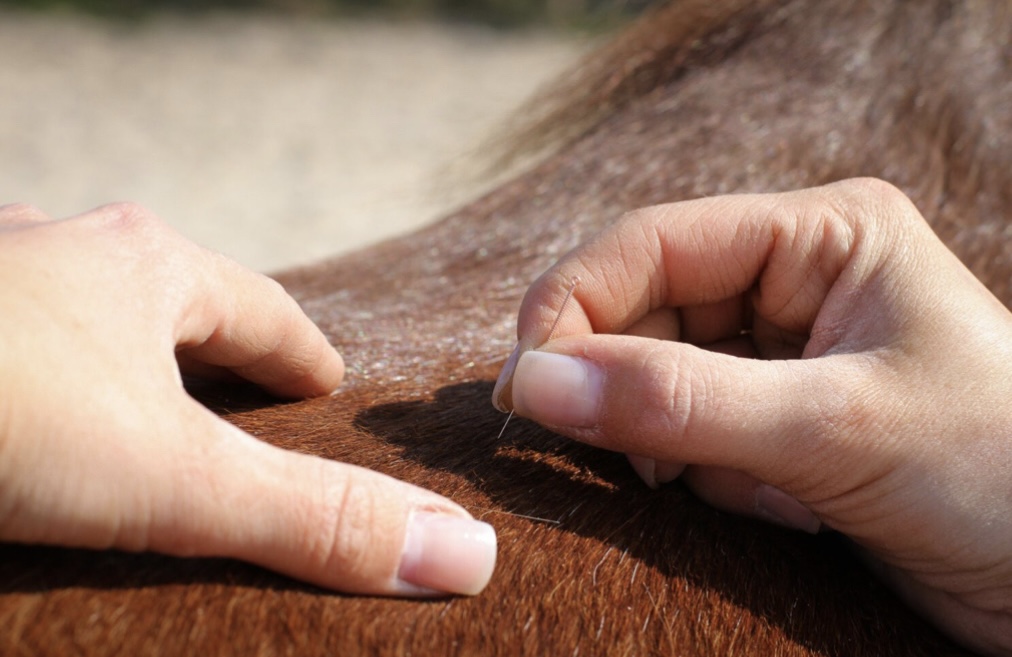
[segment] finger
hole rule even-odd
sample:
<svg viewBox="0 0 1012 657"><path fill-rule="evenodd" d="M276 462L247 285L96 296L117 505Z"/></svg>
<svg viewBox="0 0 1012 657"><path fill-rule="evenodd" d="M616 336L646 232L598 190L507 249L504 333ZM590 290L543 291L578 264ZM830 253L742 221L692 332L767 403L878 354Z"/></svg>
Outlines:
<svg viewBox="0 0 1012 657"><path fill-rule="evenodd" d="M230 369L218 366L210 365L201 361L190 358L185 353L177 353L176 358L179 371L184 377L190 377L210 381L235 384L246 381Z"/></svg>
<svg viewBox="0 0 1012 657"><path fill-rule="evenodd" d="M650 312L635 322L622 333L626 335L663 340L680 341L682 331L679 310L671 308L663 308Z"/></svg>
<svg viewBox="0 0 1012 657"><path fill-rule="evenodd" d="M650 489L658 489L661 485L675 480L682 474L686 467L685 463L675 463L663 461L658 461L654 458L641 456L634 454L626 454L627 459L637 474Z"/></svg>
<svg viewBox="0 0 1012 657"><path fill-rule="evenodd" d="M839 184L787 194L725 196L660 206L631 213L559 262L534 283L523 300L518 321L518 347L502 371L492 400L500 410L511 410L512 385L509 380L519 355L544 343L558 314L554 337L591 333L622 333L639 319L660 308L698 307L695 321L682 326L705 341L730 337L734 327L754 317L760 321L765 339L786 341L793 350L801 337L809 334L827 293L855 252L858 213L845 210L887 193L903 199L899 191L885 192L881 183L847 181ZM559 308L574 279L580 281L565 312L559 315ZM907 212L909 203L893 205Z"/></svg>
<svg viewBox="0 0 1012 657"><path fill-rule="evenodd" d="M22 203L14 203L0 206L0 229L8 229L21 227L25 227L52 220L49 216L34 206Z"/></svg>
<svg viewBox="0 0 1012 657"><path fill-rule="evenodd" d="M703 501L716 508L736 514L755 518L808 533L817 533L821 524L815 515L794 498L777 488L765 484L753 477L742 472L726 468L701 466L691 466L682 473L681 480Z"/></svg>
<svg viewBox="0 0 1012 657"><path fill-rule="evenodd" d="M681 319L678 309L663 308L650 312L624 331L624 335L663 340L677 341L681 336ZM635 454L626 454L627 459L634 470L647 486L652 489L657 489L661 483L666 483L678 478L686 464L659 462L652 458Z"/></svg>
<svg viewBox="0 0 1012 657"><path fill-rule="evenodd" d="M180 361L228 369L278 395L293 397L319 396L333 392L343 376L343 361L325 337L277 282L251 271L226 257L194 245L142 207L127 203L101 207L68 220L64 232L74 231L95 248L109 250L108 258L128 254L128 265L137 269L133 288L157 290L161 303L153 312L161 313L148 320L173 327L163 338L171 341ZM147 266L135 267L138 259Z"/></svg>
<svg viewBox="0 0 1012 657"><path fill-rule="evenodd" d="M626 330L624 334L648 338L676 340L682 330L678 311L674 309L662 309L650 313ZM655 489L678 478L686 468L686 464L656 460L650 457L627 453L627 458L636 473L650 489ZM751 341L746 338L739 336L710 344L705 347L712 351L747 358L753 358L757 355ZM736 335L740 332L740 328L731 328L729 332ZM706 308L703 312L711 312L711 308Z"/></svg>
<svg viewBox="0 0 1012 657"><path fill-rule="evenodd" d="M176 459L162 464L162 475L170 492L154 502L147 549L178 555L223 556L248 561L323 587L353 593L416 596L450 593L474 595L487 585L494 567L496 548L495 532L489 525L476 521L457 505L433 493L365 469L276 448L255 439L200 408L190 426L204 434L197 455L183 450Z"/></svg>
<svg viewBox="0 0 1012 657"><path fill-rule="evenodd" d="M530 351L520 356L513 381L516 413L585 443L668 462L722 466L741 470L775 485L829 475L821 465L835 430L860 420L862 381L868 380L861 356L840 356L813 360L769 362L711 352L690 345L624 336L595 335L563 338L547 344L544 351ZM858 454L833 453L839 465Z"/></svg>
<svg viewBox="0 0 1012 657"><path fill-rule="evenodd" d="M330 394L343 378L344 366L341 358L322 333L280 285L267 277L250 271L219 255L206 252L202 260L204 271L192 293L177 337L179 358L190 364L199 363L226 369L281 396L302 397Z"/></svg>
<svg viewBox="0 0 1012 657"><path fill-rule="evenodd" d="M728 196L702 199L649 208L631 213L559 262L531 286L520 310L518 336L545 340L544 329L556 312L572 278L581 280L573 294L575 302L560 320L554 336L582 333L619 333L648 312L663 307L701 306L740 316L740 306L721 304L759 288L758 312L798 331L808 328L830 279L834 279L850 255L852 228L827 202L828 187L785 194Z"/></svg>

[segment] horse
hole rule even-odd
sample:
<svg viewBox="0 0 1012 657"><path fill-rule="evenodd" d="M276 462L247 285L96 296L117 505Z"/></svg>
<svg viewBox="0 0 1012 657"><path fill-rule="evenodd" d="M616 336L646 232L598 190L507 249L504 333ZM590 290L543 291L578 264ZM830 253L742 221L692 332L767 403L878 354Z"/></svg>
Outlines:
<svg viewBox="0 0 1012 657"><path fill-rule="evenodd" d="M523 172L444 219L407 237L276 275L344 355L349 367L343 388L332 397L289 403L247 387L189 381L190 393L259 439L295 450L368 467L434 490L496 527L500 548L497 570L488 588L476 597L414 600L350 596L329 592L236 561L0 544L0 653L7 655L204 654L283 655L640 655L915 656L968 654L899 602L862 564L843 537L829 533L809 536L722 513L699 502L677 482L654 491L641 484L623 457L565 440L524 420L513 420L499 438L504 418L489 404L494 381L514 341L516 315L526 287L557 258L629 210L660 203L726 193L784 191L862 175L884 179L908 194L944 241L1007 306L1012 300L1012 85L1009 81L1012 14L1000 1L902 0L675 0L648 13L531 102L499 152L504 161L525 161Z"/></svg>

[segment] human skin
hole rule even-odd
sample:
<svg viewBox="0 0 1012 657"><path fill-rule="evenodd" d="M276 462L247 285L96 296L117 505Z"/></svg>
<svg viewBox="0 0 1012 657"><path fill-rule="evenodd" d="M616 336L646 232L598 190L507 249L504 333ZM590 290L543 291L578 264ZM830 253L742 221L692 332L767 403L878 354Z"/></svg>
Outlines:
<svg viewBox="0 0 1012 657"><path fill-rule="evenodd" d="M961 642L988 655L1012 655L1012 483L1012 316L935 236L914 206L897 189L877 180L853 180L790 194L724 196L634 211L557 263L531 286L522 304L518 324L519 344L497 383L493 402L576 440L626 453L649 486L679 477L704 500L720 508L812 532L822 527L848 535L873 569L912 605ZM573 279L580 279L551 339L545 342Z"/></svg>
<svg viewBox="0 0 1012 657"><path fill-rule="evenodd" d="M494 531L445 498L369 470L285 450L261 442L211 413L185 393L181 374L246 379L281 397L298 398L331 394L345 371L341 357L279 284L188 242L142 208L126 204L105 207L74 218L55 222L34 207L19 205L0 207L0 438L0 541L242 559L324 587L354 593L413 596L478 593L491 577L496 551Z"/></svg>

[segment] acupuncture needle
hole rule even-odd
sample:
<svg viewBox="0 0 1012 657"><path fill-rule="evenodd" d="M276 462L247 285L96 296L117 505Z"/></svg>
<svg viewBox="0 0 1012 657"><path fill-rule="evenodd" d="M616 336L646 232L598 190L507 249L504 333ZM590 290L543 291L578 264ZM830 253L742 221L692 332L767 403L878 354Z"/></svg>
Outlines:
<svg viewBox="0 0 1012 657"><path fill-rule="evenodd" d="M551 341L559 324L567 305L580 281L579 276L574 276L571 280L570 285L564 298L560 305L558 313L551 327L547 338L543 344ZM511 410L501 430L496 439L496 443L501 439L508 425L514 414L515 410Z"/></svg>

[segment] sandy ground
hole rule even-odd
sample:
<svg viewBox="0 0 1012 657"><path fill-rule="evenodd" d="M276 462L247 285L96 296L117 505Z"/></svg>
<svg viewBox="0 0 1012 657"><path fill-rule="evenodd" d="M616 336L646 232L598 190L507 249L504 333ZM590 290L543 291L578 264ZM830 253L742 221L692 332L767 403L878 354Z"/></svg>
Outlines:
<svg viewBox="0 0 1012 657"><path fill-rule="evenodd" d="M0 203L25 200L56 216L65 216L113 200L132 200L147 206L194 241L227 253L252 268L268 271L352 249L425 224L476 193L475 182L462 175L469 154L532 90L569 65L588 44L577 37L545 33L503 33L471 27L298 19L259 15L219 16L200 19L164 17L133 25L112 24L78 16L0 15Z"/></svg>

